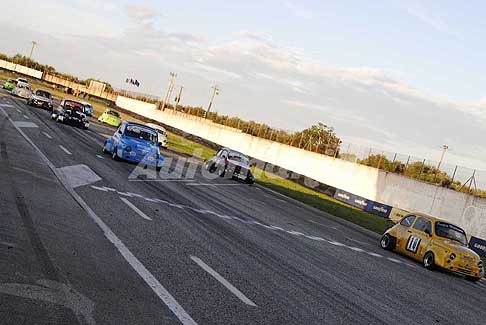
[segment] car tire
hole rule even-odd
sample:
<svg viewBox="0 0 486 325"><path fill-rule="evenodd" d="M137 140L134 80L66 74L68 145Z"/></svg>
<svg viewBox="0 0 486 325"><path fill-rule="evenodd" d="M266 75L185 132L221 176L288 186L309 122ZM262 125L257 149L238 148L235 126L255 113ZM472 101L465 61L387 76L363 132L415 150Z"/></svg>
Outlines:
<svg viewBox="0 0 486 325"><path fill-rule="evenodd" d="M477 282L482 279L478 277L466 276L465 275L466 280L472 282Z"/></svg>
<svg viewBox="0 0 486 325"><path fill-rule="evenodd" d="M114 149L113 147L112 159L116 161L120 159L118 156L117 151L117 147L115 147Z"/></svg>
<svg viewBox="0 0 486 325"><path fill-rule="evenodd" d="M159 172L161 171L162 167L156 167L156 171Z"/></svg>
<svg viewBox="0 0 486 325"><path fill-rule="evenodd" d="M394 250L396 246L396 238L388 234L384 234L381 239L380 242L380 246L384 249L390 251Z"/></svg>
<svg viewBox="0 0 486 325"><path fill-rule="evenodd" d="M426 269L430 270L434 269L435 265L435 256L433 252L429 251L424 255L423 264Z"/></svg>
<svg viewBox="0 0 486 325"><path fill-rule="evenodd" d="M215 164L213 163L209 165L208 170L210 173L214 173L216 170L217 169Z"/></svg>

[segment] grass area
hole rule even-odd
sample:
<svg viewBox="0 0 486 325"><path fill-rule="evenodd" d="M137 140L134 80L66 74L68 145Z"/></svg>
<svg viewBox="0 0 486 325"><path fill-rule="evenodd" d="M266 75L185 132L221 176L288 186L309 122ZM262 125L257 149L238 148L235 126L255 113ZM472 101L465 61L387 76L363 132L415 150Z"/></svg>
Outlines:
<svg viewBox="0 0 486 325"><path fill-rule="evenodd" d="M351 206L324 194L318 192L289 180L270 173L259 170L254 170L257 177L257 183L318 209L363 227L374 232L381 234L391 226L391 221Z"/></svg>

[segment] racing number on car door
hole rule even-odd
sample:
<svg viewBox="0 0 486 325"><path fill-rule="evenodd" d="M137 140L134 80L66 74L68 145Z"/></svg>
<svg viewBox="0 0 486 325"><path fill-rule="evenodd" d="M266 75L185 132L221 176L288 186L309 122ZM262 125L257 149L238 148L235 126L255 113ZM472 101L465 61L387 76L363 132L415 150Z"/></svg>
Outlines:
<svg viewBox="0 0 486 325"><path fill-rule="evenodd" d="M416 253L419 247L421 240L421 238L413 236L410 236L407 242L406 249L411 252Z"/></svg>

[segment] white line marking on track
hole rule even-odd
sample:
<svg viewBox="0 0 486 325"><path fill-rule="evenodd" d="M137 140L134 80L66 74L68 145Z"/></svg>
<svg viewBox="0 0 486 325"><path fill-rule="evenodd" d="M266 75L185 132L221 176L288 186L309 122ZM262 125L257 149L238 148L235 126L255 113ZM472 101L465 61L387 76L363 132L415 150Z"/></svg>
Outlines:
<svg viewBox="0 0 486 325"><path fill-rule="evenodd" d="M245 184L237 184L239 183L231 184L221 184L215 183L217 184L209 183L190 183L186 185L189 186L240 186Z"/></svg>
<svg viewBox="0 0 486 325"><path fill-rule="evenodd" d="M104 159L105 158L100 155L96 155L96 157L100 159Z"/></svg>
<svg viewBox="0 0 486 325"><path fill-rule="evenodd" d="M52 139L52 135L51 137L48 133L45 132L42 132L44 136L48 138L48 139Z"/></svg>
<svg viewBox="0 0 486 325"><path fill-rule="evenodd" d="M337 227L331 226L318 222L312 220L308 220L309 222L323 226L329 228L337 230Z"/></svg>
<svg viewBox="0 0 486 325"><path fill-rule="evenodd" d="M61 145L59 145L60 149L62 149L66 154L71 155L73 154L63 146Z"/></svg>
<svg viewBox="0 0 486 325"><path fill-rule="evenodd" d="M366 252L367 254L371 256L380 258L384 256L381 255L376 253L370 252Z"/></svg>
<svg viewBox="0 0 486 325"><path fill-rule="evenodd" d="M23 113L18 109L15 110L19 113Z"/></svg>
<svg viewBox="0 0 486 325"><path fill-rule="evenodd" d="M140 216L144 219L151 221L153 220L149 217L128 200L125 198L120 197L120 201L121 200L134 211Z"/></svg>
<svg viewBox="0 0 486 325"><path fill-rule="evenodd" d="M1 107L11 108L14 107L13 105L5 103L6 104L1 103L0 106Z"/></svg>
<svg viewBox="0 0 486 325"><path fill-rule="evenodd" d="M14 123L3 109L0 110L30 145L35 149L67 191L78 203L103 232L104 236L113 244L128 263L140 276L153 291L177 317L183 324L192 325L197 324L168 291L160 283L150 272L123 243L116 235L88 205L77 192L73 189L64 181L54 165L24 132L18 127Z"/></svg>
<svg viewBox="0 0 486 325"><path fill-rule="evenodd" d="M203 269L212 276L218 281L222 284L231 292L242 301L246 304L250 306L257 307L257 305L248 298L240 291L225 279L218 273L200 259L199 258L194 256L190 256L191 259Z"/></svg>
<svg viewBox="0 0 486 325"><path fill-rule="evenodd" d="M31 119L26 115L24 113L23 117L26 119Z"/></svg>
<svg viewBox="0 0 486 325"><path fill-rule="evenodd" d="M402 264L402 261L389 257L387 259L390 261L397 263Z"/></svg>

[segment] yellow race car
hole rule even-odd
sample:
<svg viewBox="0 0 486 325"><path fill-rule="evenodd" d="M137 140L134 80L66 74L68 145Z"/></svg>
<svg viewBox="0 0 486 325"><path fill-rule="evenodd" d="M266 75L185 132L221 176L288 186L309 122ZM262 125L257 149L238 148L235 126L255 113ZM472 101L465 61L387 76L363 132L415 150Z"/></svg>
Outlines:
<svg viewBox="0 0 486 325"><path fill-rule="evenodd" d="M397 224L385 232L381 239L380 244L383 249L399 252L423 263L424 267L431 270L435 267L442 268L460 274L465 275L466 279L472 281L479 281L484 275L484 271L483 264L478 254L468 248L468 243L467 236L464 230L444 220L417 213L407 215Z"/></svg>

